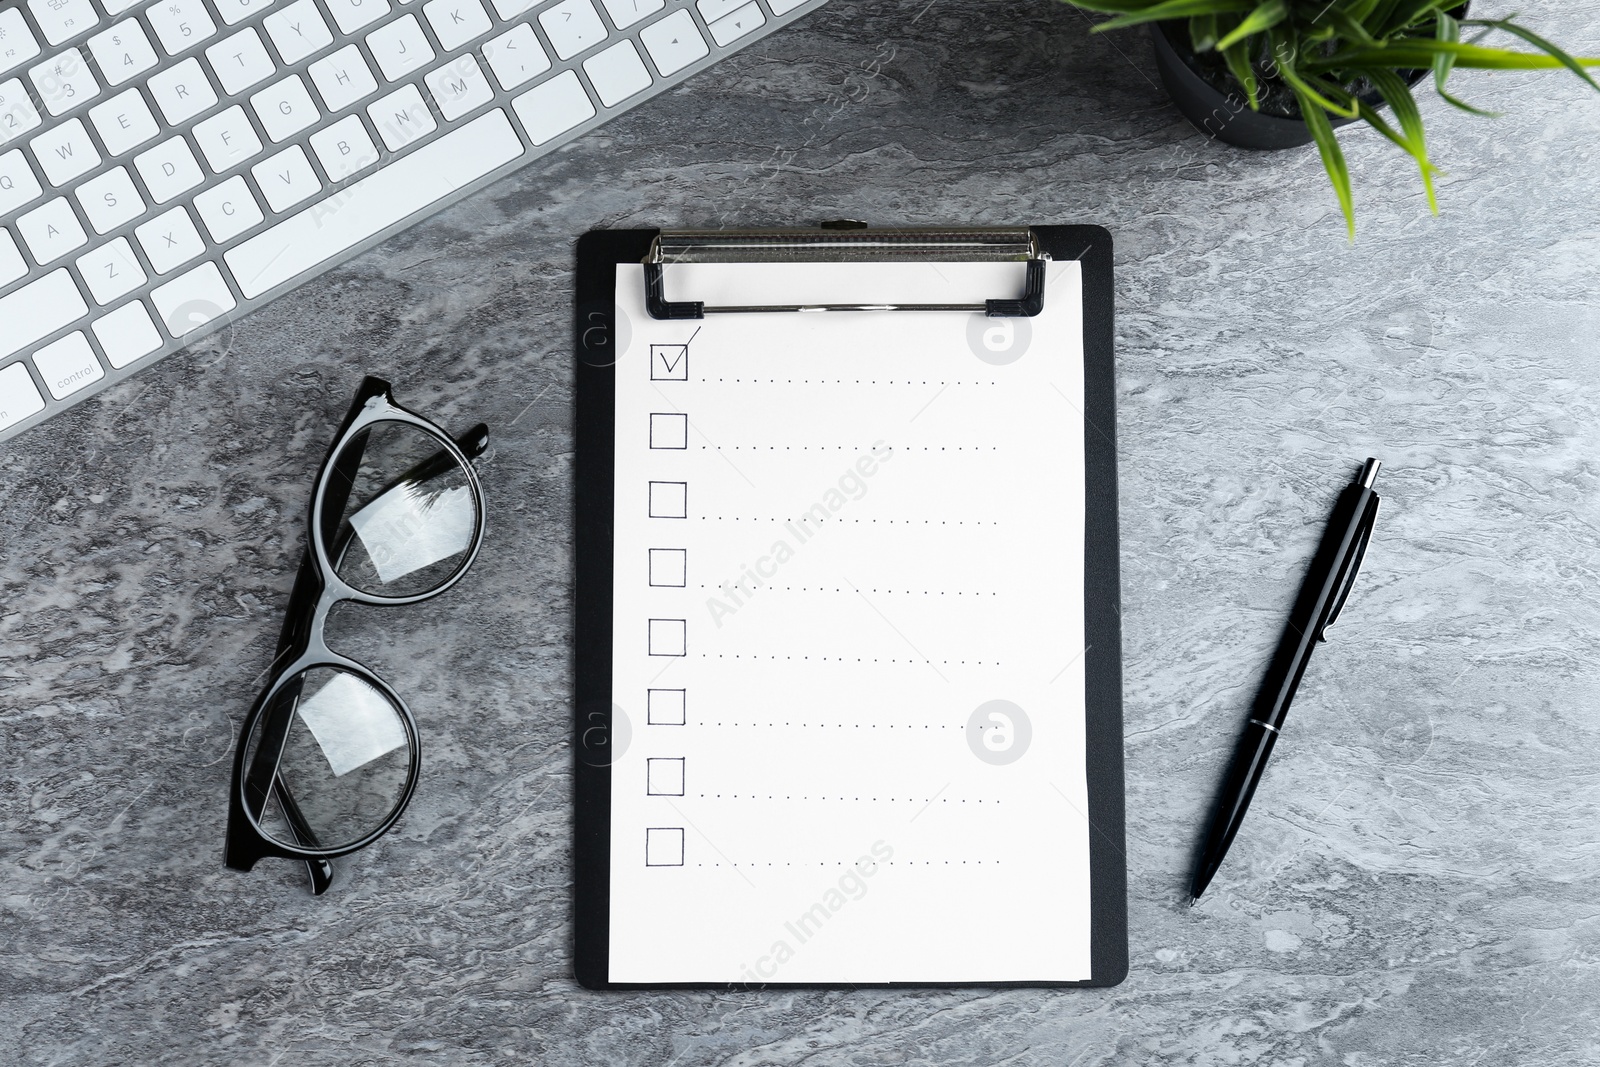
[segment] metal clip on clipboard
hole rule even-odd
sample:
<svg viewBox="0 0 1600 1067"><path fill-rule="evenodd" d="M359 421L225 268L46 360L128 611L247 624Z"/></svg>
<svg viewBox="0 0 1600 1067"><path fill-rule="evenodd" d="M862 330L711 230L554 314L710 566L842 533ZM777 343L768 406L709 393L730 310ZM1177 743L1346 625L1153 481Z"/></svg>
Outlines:
<svg viewBox="0 0 1600 1067"><path fill-rule="evenodd" d="M643 263L646 308L654 319L699 319L711 313L854 311L953 311L984 314L990 317L1034 317L1044 307L1045 265L1050 258L1030 228L872 228L860 223L838 222L811 229L692 231L663 231L656 236ZM707 306L701 301L668 301L665 296L665 266L669 264L789 262L1026 262L1025 292L1020 299L993 299L971 304L824 304Z"/></svg>

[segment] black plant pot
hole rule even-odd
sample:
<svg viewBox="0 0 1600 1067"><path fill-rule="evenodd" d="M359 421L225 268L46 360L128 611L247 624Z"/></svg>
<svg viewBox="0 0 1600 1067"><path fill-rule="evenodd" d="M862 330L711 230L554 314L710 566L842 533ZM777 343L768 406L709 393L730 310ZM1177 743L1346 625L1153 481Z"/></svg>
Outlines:
<svg viewBox="0 0 1600 1067"><path fill-rule="evenodd" d="M1186 21L1153 23L1150 30L1159 72L1165 88L1185 117L1205 135L1239 147L1264 150L1290 149L1312 143L1313 137L1302 119L1267 114L1252 110L1241 91L1222 92L1212 85L1192 65L1193 54ZM1399 71L1409 85L1414 85L1429 73L1423 70ZM1357 120L1330 116L1331 125L1338 127ZM1383 106L1382 99L1374 94L1362 98L1376 107ZM1465 14L1466 4L1451 13L1459 17Z"/></svg>

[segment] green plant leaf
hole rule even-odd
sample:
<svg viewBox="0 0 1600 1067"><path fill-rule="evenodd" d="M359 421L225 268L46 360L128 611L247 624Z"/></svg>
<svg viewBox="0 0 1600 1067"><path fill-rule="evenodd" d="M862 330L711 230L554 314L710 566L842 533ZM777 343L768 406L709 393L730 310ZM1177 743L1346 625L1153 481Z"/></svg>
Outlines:
<svg viewBox="0 0 1600 1067"><path fill-rule="evenodd" d="M1437 12L1450 10L1460 5L1460 0L1401 0L1393 8L1389 17L1375 35L1381 38L1391 38L1426 21L1427 17Z"/></svg>
<svg viewBox="0 0 1600 1067"><path fill-rule="evenodd" d="M1356 118L1360 111L1353 105L1343 105L1336 102L1300 74L1296 67L1293 52L1281 39L1274 39L1274 54L1277 61L1277 72L1296 94L1297 98L1304 96L1313 100L1319 108L1347 118Z"/></svg>
<svg viewBox="0 0 1600 1067"><path fill-rule="evenodd" d="M1189 30L1192 45L1196 52L1206 52L1215 48L1219 34L1216 14L1192 16L1189 21Z"/></svg>
<svg viewBox="0 0 1600 1067"><path fill-rule="evenodd" d="M1389 106L1399 122L1404 135L1402 146L1417 162L1432 214L1438 215L1438 204L1432 176L1436 169L1427 156L1422 118L1410 88L1402 78L1392 70L1374 70L1367 75Z"/></svg>
<svg viewBox="0 0 1600 1067"><path fill-rule="evenodd" d="M1223 50L1222 54L1229 71L1245 90L1248 102L1252 110L1259 111L1259 86L1254 67L1250 60L1248 42L1240 41Z"/></svg>
<svg viewBox="0 0 1600 1067"><path fill-rule="evenodd" d="M1432 67L1435 57L1442 54L1451 56L1456 66L1478 69L1524 70L1557 68L1566 65L1556 56L1420 38L1405 38L1385 45L1351 47L1327 56L1316 57L1304 63L1305 69L1321 71L1344 70L1369 71L1376 68L1399 69L1427 69ZM1600 57L1569 57L1582 66L1600 66Z"/></svg>
<svg viewBox="0 0 1600 1067"><path fill-rule="evenodd" d="M1514 35L1528 42L1557 60L1596 90L1600 92L1600 85L1584 68L1584 64L1600 66L1600 58L1585 60L1581 62L1548 40L1515 23L1510 18L1499 20L1474 19L1464 20L1465 25L1492 27Z"/></svg>
<svg viewBox="0 0 1600 1067"><path fill-rule="evenodd" d="M1090 10L1115 14L1113 18L1096 25L1091 32L1098 33L1156 21L1190 18L1194 16L1248 10L1255 6L1248 0L1164 0L1151 4L1140 3L1136 0L1071 0L1075 5Z"/></svg>
<svg viewBox="0 0 1600 1067"><path fill-rule="evenodd" d="M1332 183L1347 224L1347 236L1353 241L1355 234L1355 217L1349 171L1326 111L1315 97L1291 83L1300 106L1304 120L1318 148L1322 161Z"/></svg>
<svg viewBox="0 0 1600 1067"><path fill-rule="evenodd" d="M1266 0L1251 11L1236 27L1217 42L1217 47L1224 50L1254 35L1262 32L1278 24L1288 17L1289 11L1286 0Z"/></svg>
<svg viewBox="0 0 1600 1067"><path fill-rule="evenodd" d="M1446 83L1455 63L1454 56L1441 54L1434 57L1433 70L1436 93L1448 103L1461 110L1484 117L1498 117L1498 113L1482 110L1466 103L1447 91ZM1435 13L1436 25L1436 39L1449 43L1460 43L1460 22L1445 12L1441 11Z"/></svg>

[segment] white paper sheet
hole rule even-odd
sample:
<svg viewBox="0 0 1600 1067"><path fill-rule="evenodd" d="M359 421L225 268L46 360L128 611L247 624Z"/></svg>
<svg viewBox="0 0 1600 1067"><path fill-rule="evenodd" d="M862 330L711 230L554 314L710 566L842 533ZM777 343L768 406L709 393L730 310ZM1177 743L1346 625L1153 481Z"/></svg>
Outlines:
<svg viewBox="0 0 1600 1067"><path fill-rule="evenodd" d="M1050 265L1045 312L1030 320L906 312L715 315L700 321L653 321L643 309L641 267L618 268L613 696L633 738L612 772L610 980L620 982L957 982L1078 980L1090 977L1089 867L1084 732L1082 328L1078 263ZM914 299L931 302L1018 294L1020 265L928 264L671 266L668 295L720 303Z"/></svg>

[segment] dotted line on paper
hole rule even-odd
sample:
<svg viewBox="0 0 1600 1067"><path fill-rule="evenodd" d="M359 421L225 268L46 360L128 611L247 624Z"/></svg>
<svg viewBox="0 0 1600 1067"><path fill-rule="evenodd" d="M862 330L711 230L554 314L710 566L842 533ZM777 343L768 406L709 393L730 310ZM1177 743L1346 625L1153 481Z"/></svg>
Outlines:
<svg viewBox="0 0 1600 1067"><path fill-rule="evenodd" d="M874 594L897 595L934 595L935 591L927 590L900 590L875 588L863 590L858 590L845 587L780 587L773 585L760 587L767 590L776 590L804 592L829 592L842 593L869 592ZM996 591L970 593L959 591L937 591L937 595L944 596L948 595L977 597L998 595ZM701 582L699 587L703 589L719 588Z"/></svg>
<svg viewBox="0 0 1600 1067"><path fill-rule="evenodd" d="M1001 861L995 860L923 860L873 861L881 865L923 866L946 865L982 865L999 866ZM712 862L710 863L695 863L696 867L744 867L749 868L810 866L805 862L798 863L790 862L777 863L773 862L747 862L742 864L734 862L724 863ZM841 867L848 866L853 867L861 861L834 861L833 865ZM819 861L818 866L825 867L829 865L829 861Z"/></svg>
<svg viewBox="0 0 1600 1067"><path fill-rule="evenodd" d="M998 384L996 380L984 381L967 381L892 380L880 381L876 380L812 379L791 379L727 378L719 377L714 380L720 383L753 384L801 384L880 385L961 386L970 385L977 386Z"/></svg>
<svg viewBox="0 0 1600 1067"><path fill-rule="evenodd" d="M1001 446L922 446L894 445L895 450L914 451L918 450L927 451L998 451ZM797 449L803 451L814 450L823 451L832 450L862 452L868 451L860 446L801 445ZM726 450L769 451L779 450L779 446L773 445L764 446L756 445L729 445ZM723 445L704 445L697 446L701 450L725 450ZM782 446L782 450L789 451L796 450L796 446Z"/></svg>
<svg viewBox="0 0 1600 1067"><path fill-rule="evenodd" d="M961 798L894 798L826 796L786 796L768 795L711 794L699 793L699 798L765 800L834 801L849 801L858 802L864 799L873 802L898 802L931 804L937 799L943 804L955 803L966 804L968 800ZM983 799L976 799L974 803L985 803ZM992 800L991 805L998 805L1000 801Z"/></svg>
<svg viewBox="0 0 1600 1067"><path fill-rule="evenodd" d="M807 656L789 656L750 654L717 654L714 658L746 658L754 660L794 660L843 663L854 662L922 664L935 663L951 665L1001 666L1000 661L962 660L953 661L946 659L935 661L924 658L883 658ZM702 658L712 658L709 653L697 653Z"/></svg>
<svg viewBox="0 0 1600 1067"><path fill-rule="evenodd" d="M841 519L837 516L830 516L821 522L835 521L874 524L879 523L909 525L951 525L951 520L911 519L900 520L869 518ZM812 516L802 516L798 519L778 517L753 517L700 515L700 520L762 522L790 522L801 521L820 522ZM954 520L954 525L993 526L1001 525L998 521L984 520Z"/></svg>

